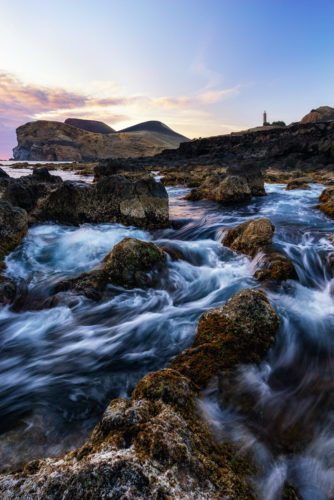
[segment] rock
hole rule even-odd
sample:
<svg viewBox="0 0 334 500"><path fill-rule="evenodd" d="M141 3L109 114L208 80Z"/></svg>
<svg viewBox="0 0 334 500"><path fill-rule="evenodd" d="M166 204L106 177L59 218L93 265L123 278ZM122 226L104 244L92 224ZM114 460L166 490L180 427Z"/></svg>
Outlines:
<svg viewBox="0 0 334 500"><path fill-rule="evenodd" d="M133 238L125 238L113 248L113 249L104 259L97 270L81 274L80 276L61 281L55 287L55 293L66 291L71 291L76 294L83 295L90 299L97 301L101 299L106 285L111 284L129 289L138 287L143 288L155 286L158 282L161 276L163 270L167 270L167 261L166 256L162 249L150 242L143 241Z"/></svg>
<svg viewBox="0 0 334 500"><path fill-rule="evenodd" d="M244 222L235 228L228 230L222 241L223 245L230 247L233 250L237 252L244 253L253 257L260 249L272 243L274 232L274 226L267 218L261 218Z"/></svg>
<svg viewBox="0 0 334 500"><path fill-rule="evenodd" d="M52 221L60 223L76 225L87 222L95 223L106 222L116 222L148 228L164 227L168 225L169 216L168 209L168 195L163 185L150 178L132 182L122 176L113 176L102 179L94 185L83 182L67 181L63 182L61 178L51 175L45 168L39 168L34 170L33 174L15 179L10 178L0 179L0 196L2 200L8 201L27 210L31 221Z"/></svg>
<svg viewBox="0 0 334 500"><path fill-rule="evenodd" d="M29 463L19 473L0 475L0 495L10 498L61 498L65 500L78 500L82 498L137 498L157 500L162 498L205 499L213 498L248 499L256 498L247 478L255 473L250 457L243 457L239 449L225 442L218 444L196 407L200 390L210 378L221 370L230 369L240 363L260 361L273 343L279 320L264 294L255 290L242 290L236 294L222 307L208 311L201 318L193 346L175 359L170 367L145 376L136 386L130 400L118 399L111 402L89 440L81 447L58 458L41 459Z"/></svg>
<svg viewBox="0 0 334 500"><path fill-rule="evenodd" d="M319 197L320 205L315 208L318 208L324 213L329 216L329 217L334 218L334 187L329 187L324 190Z"/></svg>
<svg viewBox="0 0 334 500"><path fill-rule="evenodd" d="M138 167L132 167L130 162L119 159L109 158L104 160L100 160L98 165L94 169L94 181L98 181L103 178L109 177L109 176L118 174L125 171L135 171L139 169Z"/></svg>
<svg viewBox="0 0 334 500"><path fill-rule="evenodd" d="M25 235L28 229L28 219L26 211L18 207L14 207L9 203L0 201L0 261L17 246Z"/></svg>
<svg viewBox="0 0 334 500"><path fill-rule="evenodd" d="M14 160L59 161L89 161L106 158L132 157L151 156L169 148L176 148L184 138L172 131L173 137L169 134L152 132L148 130L106 133L95 133L64 123L39 120L40 121L29 122L16 129L18 145L13 150Z"/></svg>
<svg viewBox="0 0 334 500"><path fill-rule="evenodd" d="M162 270L166 265L166 254L158 247L150 242L146 242L133 238L126 238L117 244L105 259L104 271L108 274L108 280L112 283L126 288L145 287L155 286L160 276Z"/></svg>
<svg viewBox="0 0 334 500"><path fill-rule="evenodd" d="M218 202L224 204L229 204L239 202L247 201L251 200L252 196L251 190L249 186L246 178L242 176L234 176L230 175L225 178L210 195L210 199L213 199Z"/></svg>
<svg viewBox="0 0 334 500"><path fill-rule="evenodd" d="M300 123L309 123L323 121L330 121L334 120L334 108L333 108L329 106L322 106L316 109L312 109L310 113L309 113L303 117Z"/></svg>
<svg viewBox="0 0 334 500"><path fill-rule="evenodd" d="M0 170L0 178L8 178L9 176L1 167Z"/></svg>
<svg viewBox="0 0 334 500"><path fill-rule="evenodd" d="M297 178L290 181L287 185L286 190L301 189L310 189L310 186L308 185L309 179L304 177L300 178Z"/></svg>
<svg viewBox="0 0 334 500"><path fill-rule="evenodd" d="M256 279L263 280L272 280L279 281L297 278L297 273L291 261L284 255L273 247L272 242L275 227L267 218L264 218L247 221L228 231L223 238L222 243L238 253L243 253L253 258L254 275Z"/></svg>
<svg viewBox="0 0 334 500"><path fill-rule="evenodd" d="M15 282L11 279L7 277L0 275L0 302L4 305L12 303L15 300L17 291L17 287Z"/></svg>
<svg viewBox="0 0 334 500"><path fill-rule="evenodd" d="M297 279L298 277L293 263L284 255L276 250L272 245L268 245L264 250L264 253L260 252L256 257L254 277L261 281L270 280L274 280L278 282L290 279Z"/></svg>
<svg viewBox="0 0 334 500"><path fill-rule="evenodd" d="M267 352L274 341L279 322L278 316L273 309L264 293L257 290L244 289L234 295L224 306L210 310L203 314L199 322L197 332L191 347L179 355L171 362L170 367L178 371L201 387L205 386L211 378L222 370L229 369L240 363L259 362Z"/></svg>

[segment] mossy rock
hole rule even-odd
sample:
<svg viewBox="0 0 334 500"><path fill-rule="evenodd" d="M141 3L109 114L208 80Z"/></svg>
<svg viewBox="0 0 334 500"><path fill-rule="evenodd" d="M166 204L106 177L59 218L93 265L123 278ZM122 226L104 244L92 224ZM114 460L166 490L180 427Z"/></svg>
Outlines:
<svg viewBox="0 0 334 500"><path fill-rule="evenodd" d="M224 306L210 310L203 314L199 322L197 332L191 347L176 357L169 366L188 377L197 385L204 387L212 377L225 369L230 369L241 363L260 362L268 351L275 340L275 334L279 325L279 319L264 293L258 290L244 289L232 296Z"/></svg>
<svg viewBox="0 0 334 500"><path fill-rule="evenodd" d="M239 225L232 229L227 231L222 241L223 245L230 247L232 250L252 256L254 256L257 252L261 248L272 243L274 232L274 226L267 218L261 218L259 219L249 220Z"/></svg>
<svg viewBox="0 0 334 500"><path fill-rule="evenodd" d="M143 241L133 238L125 238L113 248L111 252L104 260L104 270L110 282L116 285L123 286L124 288L147 287L154 286L158 281L162 270L167 268L167 261L165 253L158 247L152 243Z"/></svg>

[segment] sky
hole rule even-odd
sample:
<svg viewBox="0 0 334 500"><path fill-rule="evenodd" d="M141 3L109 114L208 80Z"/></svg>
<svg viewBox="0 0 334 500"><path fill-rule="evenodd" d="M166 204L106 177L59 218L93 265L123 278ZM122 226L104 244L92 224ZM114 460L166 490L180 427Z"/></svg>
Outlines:
<svg viewBox="0 0 334 500"><path fill-rule="evenodd" d="M44 119L63 121L69 117L87 118L102 120L117 130L147 120L159 120L190 138L217 135L261 125L263 110L267 111L268 121L283 120L287 123L299 120L313 108L323 105L334 106L334 0L56 0L0 0L0 160L9 158L16 143L15 128L31 120Z"/></svg>

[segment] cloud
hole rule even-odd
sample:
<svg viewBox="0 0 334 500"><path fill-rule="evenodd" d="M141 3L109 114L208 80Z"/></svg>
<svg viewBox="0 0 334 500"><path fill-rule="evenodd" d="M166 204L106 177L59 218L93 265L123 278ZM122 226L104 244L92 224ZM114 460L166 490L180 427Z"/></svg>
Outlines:
<svg viewBox="0 0 334 500"><path fill-rule="evenodd" d="M186 135L192 136L194 128L194 119L203 125L207 124L211 130L216 122L217 133L223 133L218 121L206 107L238 94L241 86L225 89L205 88L189 96L168 96L154 97L143 95L129 95L123 94L119 86L113 82L101 81L93 81L86 91L82 90L71 91L63 88L56 88L24 83L13 74L5 72L0 72L0 157L8 156L13 145L14 128L28 121L40 119L58 120L63 121L69 117L73 117L100 120L108 123L115 128L122 128L134 123L151 119L157 119L165 122L172 127L181 127L180 132ZM5 143L8 139L10 143L6 149ZM202 135L200 132L194 135Z"/></svg>

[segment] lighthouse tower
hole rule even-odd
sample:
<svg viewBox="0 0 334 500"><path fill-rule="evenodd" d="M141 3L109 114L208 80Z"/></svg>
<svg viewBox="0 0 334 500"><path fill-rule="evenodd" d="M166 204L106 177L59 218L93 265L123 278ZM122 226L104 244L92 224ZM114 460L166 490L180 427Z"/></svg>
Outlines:
<svg viewBox="0 0 334 500"><path fill-rule="evenodd" d="M267 115L266 111L264 111L263 116L263 125L264 127L267 123Z"/></svg>

